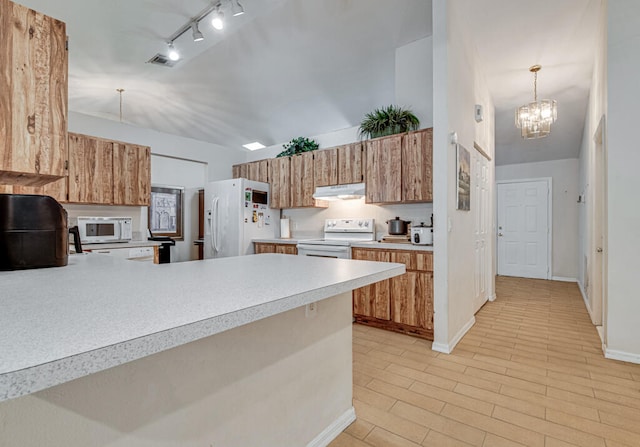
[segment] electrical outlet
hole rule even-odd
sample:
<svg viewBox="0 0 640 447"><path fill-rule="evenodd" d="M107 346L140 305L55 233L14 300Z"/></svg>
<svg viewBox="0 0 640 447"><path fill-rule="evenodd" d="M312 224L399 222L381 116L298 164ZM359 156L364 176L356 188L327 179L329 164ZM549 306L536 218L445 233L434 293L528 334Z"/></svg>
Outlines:
<svg viewBox="0 0 640 447"><path fill-rule="evenodd" d="M305 317L308 318L314 318L317 314L317 302L313 302L306 305L305 312Z"/></svg>

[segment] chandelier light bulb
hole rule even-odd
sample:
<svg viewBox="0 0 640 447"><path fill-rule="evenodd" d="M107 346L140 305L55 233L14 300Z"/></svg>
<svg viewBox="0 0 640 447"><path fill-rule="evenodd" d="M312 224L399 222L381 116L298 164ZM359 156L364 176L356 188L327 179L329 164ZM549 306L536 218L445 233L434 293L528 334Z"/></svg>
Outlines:
<svg viewBox="0 0 640 447"><path fill-rule="evenodd" d="M538 100L537 95L537 74L541 69L541 65L535 65L530 67L529 71L534 74L534 101L524 105L516 109L515 118L515 123L517 128L521 129L521 136L525 139L532 139L545 137L550 134L551 126L557 119L557 101L548 99Z"/></svg>

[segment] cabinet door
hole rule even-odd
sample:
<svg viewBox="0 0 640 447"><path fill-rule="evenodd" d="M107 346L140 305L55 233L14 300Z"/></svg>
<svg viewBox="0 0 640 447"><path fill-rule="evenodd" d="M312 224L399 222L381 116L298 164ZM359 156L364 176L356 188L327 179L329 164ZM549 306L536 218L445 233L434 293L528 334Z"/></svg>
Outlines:
<svg viewBox="0 0 640 447"><path fill-rule="evenodd" d="M338 159L338 184L344 184L359 183L363 181L363 162L362 158L363 154L363 144L359 142L337 147Z"/></svg>
<svg viewBox="0 0 640 447"><path fill-rule="evenodd" d="M290 170L291 160L289 157L281 157L279 158L271 159L269 163L269 173L271 201L271 207L276 209L289 208L291 203L291 174Z"/></svg>
<svg viewBox="0 0 640 447"><path fill-rule="evenodd" d="M433 138L432 129L430 128L404 135L402 143L402 200L406 202L432 202L432 152Z"/></svg>
<svg viewBox="0 0 640 447"><path fill-rule="evenodd" d="M0 105L0 179L25 186L41 186L65 175L65 164L67 152L67 71L66 28L64 23L7 0L0 0L0 75L1 96Z"/></svg>
<svg viewBox="0 0 640 447"><path fill-rule="evenodd" d="M256 254L271 253L275 253L275 244L269 243L261 243L255 242L254 245L254 249Z"/></svg>
<svg viewBox="0 0 640 447"><path fill-rule="evenodd" d="M314 207L315 201L312 196L314 192L314 152L308 152L297 155L291 156L291 208L302 207Z"/></svg>
<svg viewBox="0 0 640 447"><path fill-rule="evenodd" d="M296 255L298 254L296 245L294 244L275 244L275 253L285 254L292 255Z"/></svg>
<svg viewBox="0 0 640 447"><path fill-rule="evenodd" d="M401 175L402 135L395 135L366 141L366 166L365 170L366 188L366 203L392 203L402 201Z"/></svg>
<svg viewBox="0 0 640 447"><path fill-rule="evenodd" d="M430 291L432 288L432 273L425 273L414 271L408 271L404 275L397 277L391 278L391 291L393 311L393 322L424 329L432 329L433 314L432 305L428 305L428 298L431 296Z"/></svg>
<svg viewBox="0 0 640 447"><path fill-rule="evenodd" d="M59 202L64 203L68 201L67 190L67 176L42 186L36 187L17 185L0 185L0 193L15 194L26 194L45 195L50 196Z"/></svg>
<svg viewBox="0 0 640 447"><path fill-rule="evenodd" d="M314 186L330 186L338 184L338 148L333 148L331 149L319 150L314 153Z"/></svg>
<svg viewBox="0 0 640 447"><path fill-rule="evenodd" d="M268 183L268 160L265 159L245 164L247 173L246 179Z"/></svg>
<svg viewBox="0 0 640 447"><path fill-rule="evenodd" d="M360 288L353 290L353 313L356 315L371 317L381 320L390 320L391 316L390 309L390 281L389 279ZM380 250L371 250L352 248L352 259L386 262L390 262L390 255L388 251Z"/></svg>
<svg viewBox="0 0 640 447"><path fill-rule="evenodd" d="M69 133L69 201L77 203L110 204L114 202L113 173L113 142L85 135Z"/></svg>
<svg viewBox="0 0 640 447"><path fill-rule="evenodd" d="M150 147L114 142L113 145L113 172L114 204L129 205L148 206L150 201Z"/></svg>

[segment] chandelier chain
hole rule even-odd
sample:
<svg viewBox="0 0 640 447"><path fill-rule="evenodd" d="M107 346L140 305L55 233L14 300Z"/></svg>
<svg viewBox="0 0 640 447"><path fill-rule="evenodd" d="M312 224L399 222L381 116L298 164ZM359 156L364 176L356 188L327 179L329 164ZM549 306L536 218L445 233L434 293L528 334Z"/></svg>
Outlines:
<svg viewBox="0 0 640 447"><path fill-rule="evenodd" d="M535 71L534 74L534 102L537 102L537 71Z"/></svg>

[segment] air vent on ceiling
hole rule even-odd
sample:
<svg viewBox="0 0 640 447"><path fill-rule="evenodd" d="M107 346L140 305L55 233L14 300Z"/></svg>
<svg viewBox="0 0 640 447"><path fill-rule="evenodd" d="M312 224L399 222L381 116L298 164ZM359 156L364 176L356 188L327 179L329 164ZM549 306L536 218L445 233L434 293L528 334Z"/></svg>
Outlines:
<svg viewBox="0 0 640 447"><path fill-rule="evenodd" d="M164 66L168 67L172 67L175 66L178 61L173 61L168 57L158 53L149 60L148 63Z"/></svg>

